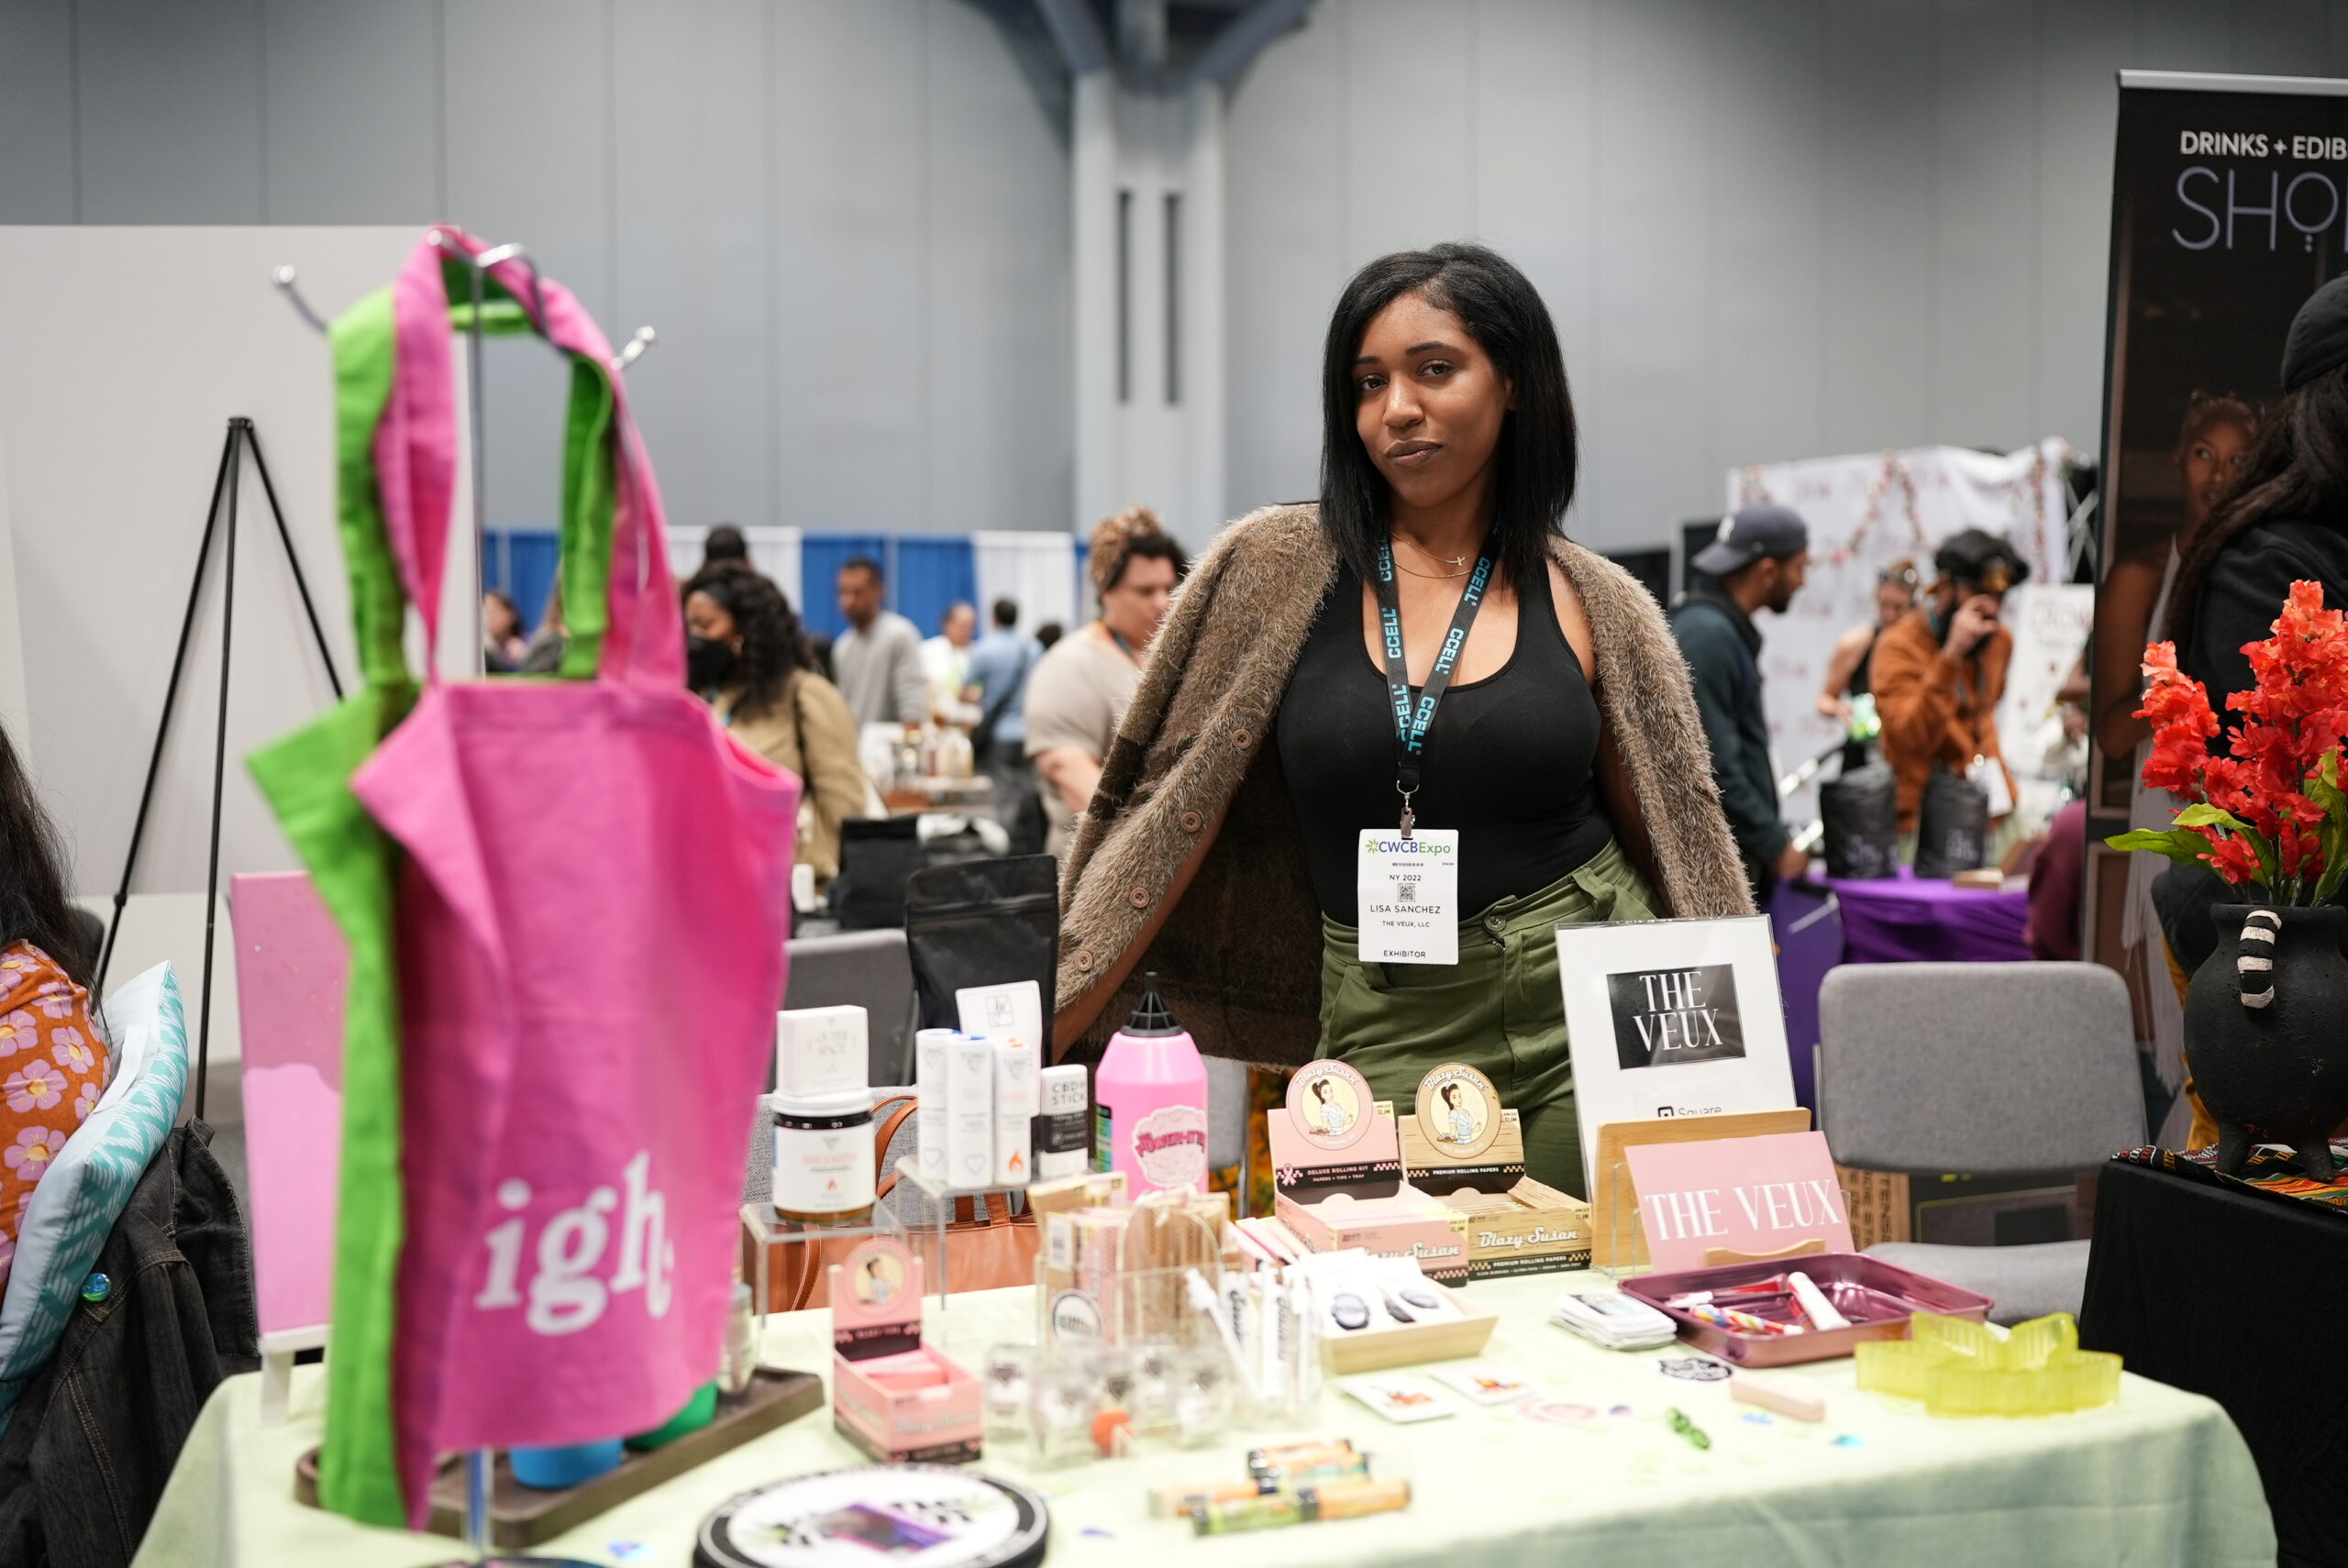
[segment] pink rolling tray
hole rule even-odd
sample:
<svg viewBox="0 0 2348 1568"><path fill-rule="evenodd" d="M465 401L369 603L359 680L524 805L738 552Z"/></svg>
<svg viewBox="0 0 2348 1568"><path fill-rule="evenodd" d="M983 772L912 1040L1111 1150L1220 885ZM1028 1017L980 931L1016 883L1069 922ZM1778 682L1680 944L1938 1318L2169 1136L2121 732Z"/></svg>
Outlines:
<svg viewBox="0 0 2348 1568"><path fill-rule="evenodd" d="M1908 1338L1910 1315L1919 1310L1983 1321L1992 1305L1991 1298L1858 1253L1829 1253L1645 1275L1623 1281L1623 1292L1667 1315L1679 1324L1679 1338L1696 1348L1740 1366L1768 1367L1851 1355L1861 1341ZM1806 1321L1789 1289L1737 1297L1733 1292L1775 1281L1794 1270L1804 1272L1851 1326L1783 1336L1721 1328L1667 1304L1672 1298L1704 1290L1731 1297L1718 1304L1775 1321L1801 1325Z"/></svg>

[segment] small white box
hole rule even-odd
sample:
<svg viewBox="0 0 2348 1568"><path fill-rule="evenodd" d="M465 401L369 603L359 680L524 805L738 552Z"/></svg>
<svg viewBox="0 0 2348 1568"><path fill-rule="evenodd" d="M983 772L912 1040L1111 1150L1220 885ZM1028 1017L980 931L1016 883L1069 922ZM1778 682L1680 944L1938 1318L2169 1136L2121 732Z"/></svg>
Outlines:
<svg viewBox="0 0 2348 1568"><path fill-rule="evenodd" d="M864 1090L869 1083L868 1026L866 1010L859 1006L843 1005L825 1008L784 1010L777 1014L776 1052L776 1084L778 1091L795 1099L825 1098Z"/></svg>

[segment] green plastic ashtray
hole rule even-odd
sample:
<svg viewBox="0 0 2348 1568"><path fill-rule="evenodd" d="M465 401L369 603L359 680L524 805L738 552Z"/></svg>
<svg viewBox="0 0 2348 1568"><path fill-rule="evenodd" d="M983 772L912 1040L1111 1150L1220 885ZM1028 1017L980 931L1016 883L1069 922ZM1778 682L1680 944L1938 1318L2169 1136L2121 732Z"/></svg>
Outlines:
<svg viewBox="0 0 2348 1568"><path fill-rule="evenodd" d="M711 1424L714 1415L718 1389L714 1380L702 1386L681 1408L667 1421L652 1430L628 1437L625 1440L627 1449L642 1452L656 1450Z"/></svg>

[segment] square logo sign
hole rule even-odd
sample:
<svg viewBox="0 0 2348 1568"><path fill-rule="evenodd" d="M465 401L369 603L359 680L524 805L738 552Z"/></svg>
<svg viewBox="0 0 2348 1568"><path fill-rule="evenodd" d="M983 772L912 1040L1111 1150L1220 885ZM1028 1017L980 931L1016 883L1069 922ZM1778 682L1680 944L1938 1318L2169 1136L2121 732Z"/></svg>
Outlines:
<svg viewBox="0 0 2348 1568"><path fill-rule="evenodd" d="M1619 1065L1624 1069L1686 1065L1745 1056L1743 1031L1733 965L1645 969L1608 975L1607 981Z"/></svg>

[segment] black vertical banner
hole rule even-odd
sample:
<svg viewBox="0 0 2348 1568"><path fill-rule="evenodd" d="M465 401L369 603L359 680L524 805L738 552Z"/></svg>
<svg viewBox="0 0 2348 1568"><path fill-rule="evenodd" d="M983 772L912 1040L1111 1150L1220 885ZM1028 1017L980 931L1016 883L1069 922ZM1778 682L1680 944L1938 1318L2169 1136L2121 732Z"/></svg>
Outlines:
<svg viewBox="0 0 2348 1568"><path fill-rule="evenodd" d="M2099 589L2093 644L2086 952L2129 978L2141 1043L2173 1089L2181 1073L2182 1018L2148 885L2167 862L2106 850L2101 840L2132 825L2165 826L2176 801L2135 784L2148 728L2136 718L2143 647L2160 634L2176 555L2198 528L2279 391L2278 369L2289 321L2308 294L2342 271L2348 253L2348 82L2128 72L2120 76L2108 324Z"/></svg>

